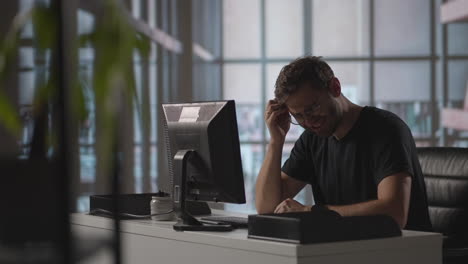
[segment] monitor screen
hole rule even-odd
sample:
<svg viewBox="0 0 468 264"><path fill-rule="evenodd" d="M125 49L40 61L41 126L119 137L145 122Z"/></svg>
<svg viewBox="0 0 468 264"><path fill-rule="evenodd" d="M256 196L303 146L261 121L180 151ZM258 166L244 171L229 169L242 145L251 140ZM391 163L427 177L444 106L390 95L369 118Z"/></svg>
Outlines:
<svg viewBox="0 0 468 264"><path fill-rule="evenodd" d="M174 210L178 210L177 206L183 206L184 200L193 200L238 203L245 203L245 193L238 132L235 108L235 101L225 101L197 102L190 103L162 104L163 108L169 144L168 152L171 162L174 185L173 192Z"/></svg>

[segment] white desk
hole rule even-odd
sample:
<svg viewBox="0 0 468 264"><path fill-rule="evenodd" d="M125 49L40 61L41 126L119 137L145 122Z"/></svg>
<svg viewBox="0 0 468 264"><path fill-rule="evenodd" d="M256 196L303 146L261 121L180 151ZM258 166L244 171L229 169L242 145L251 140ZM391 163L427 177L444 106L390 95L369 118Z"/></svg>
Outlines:
<svg viewBox="0 0 468 264"><path fill-rule="evenodd" d="M209 232L177 232L172 229L173 222L161 222L149 220L126 220L121 222L123 261L130 264L147 263L181 264L186 263L219 263L226 264L253 263L258 264L265 263L269 264L280 263L343 263L350 264L357 263L361 264L368 263L390 264L399 263L421 263L428 264L442 263L442 235L434 233L403 231L403 237L355 241L300 245L252 239L247 239L247 229L238 229L234 231L225 233ZM112 219L81 214L73 214L71 218L72 230L81 236L110 236L112 232ZM109 248L86 263L112 263L112 256Z"/></svg>

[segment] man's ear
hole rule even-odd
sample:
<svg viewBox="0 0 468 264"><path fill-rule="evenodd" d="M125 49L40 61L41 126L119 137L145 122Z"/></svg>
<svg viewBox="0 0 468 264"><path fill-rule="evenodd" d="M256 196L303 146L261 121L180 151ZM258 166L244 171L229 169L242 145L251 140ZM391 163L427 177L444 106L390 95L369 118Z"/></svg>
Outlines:
<svg viewBox="0 0 468 264"><path fill-rule="evenodd" d="M330 80L329 90L330 94L334 97L339 97L341 94L341 85L339 79L335 77L332 77L334 78Z"/></svg>

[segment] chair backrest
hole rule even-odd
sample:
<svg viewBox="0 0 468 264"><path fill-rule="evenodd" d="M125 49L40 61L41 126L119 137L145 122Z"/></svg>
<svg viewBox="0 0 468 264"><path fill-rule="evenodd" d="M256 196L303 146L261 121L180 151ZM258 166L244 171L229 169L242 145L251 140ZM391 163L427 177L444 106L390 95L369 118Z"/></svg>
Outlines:
<svg viewBox="0 0 468 264"><path fill-rule="evenodd" d="M442 233L447 236L451 244L468 245L468 148L428 147L430 148L418 148L418 155L425 181L429 208L429 212L434 231Z"/></svg>

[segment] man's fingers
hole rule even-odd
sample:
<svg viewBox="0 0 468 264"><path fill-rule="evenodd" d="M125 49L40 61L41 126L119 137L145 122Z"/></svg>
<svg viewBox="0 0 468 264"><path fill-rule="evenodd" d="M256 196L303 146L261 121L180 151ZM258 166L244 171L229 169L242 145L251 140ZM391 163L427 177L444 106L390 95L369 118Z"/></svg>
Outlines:
<svg viewBox="0 0 468 264"><path fill-rule="evenodd" d="M276 212L277 214L287 212L287 208L283 206L281 206L276 210L275 214Z"/></svg>
<svg viewBox="0 0 468 264"><path fill-rule="evenodd" d="M267 103L266 110L264 111L269 112L276 110L285 108L284 105L280 104L273 100L271 100Z"/></svg>
<svg viewBox="0 0 468 264"><path fill-rule="evenodd" d="M265 111L265 115L266 119L270 116L271 116L271 114L276 110L271 106L273 105L268 105Z"/></svg>
<svg viewBox="0 0 468 264"><path fill-rule="evenodd" d="M270 106L270 105L266 108L265 113L266 114L270 114L275 112L279 112L284 113L286 110L286 108L279 106Z"/></svg>
<svg viewBox="0 0 468 264"><path fill-rule="evenodd" d="M277 205L274 211L274 213L278 213L278 212L280 209L283 203L282 201L281 203Z"/></svg>
<svg viewBox="0 0 468 264"><path fill-rule="evenodd" d="M275 209L274 213L280 213L285 209L283 209L285 205L285 201L282 201L280 204L279 203Z"/></svg>
<svg viewBox="0 0 468 264"><path fill-rule="evenodd" d="M283 201L275 208L274 213L284 213L289 212L304 211L304 206L300 203L293 199L289 198L288 198Z"/></svg>
<svg viewBox="0 0 468 264"><path fill-rule="evenodd" d="M289 198L283 201L275 208L274 213L283 213L292 211L291 208L291 201L293 201Z"/></svg>
<svg viewBox="0 0 468 264"><path fill-rule="evenodd" d="M284 111L282 110L278 110L274 111L270 114L267 117L267 121L270 122L275 121L280 122L277 124L281 124L281 122L287 120L286 117L281 117L284 119L280 119L281 115L284 115Z"/></svg>

